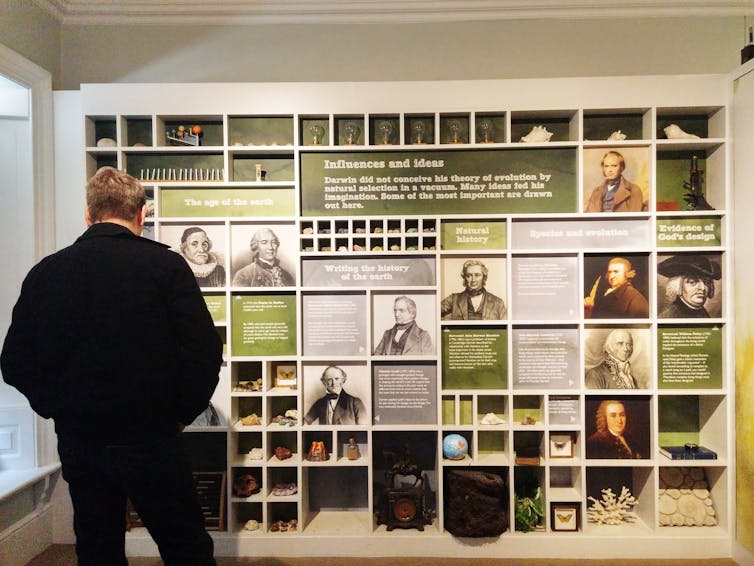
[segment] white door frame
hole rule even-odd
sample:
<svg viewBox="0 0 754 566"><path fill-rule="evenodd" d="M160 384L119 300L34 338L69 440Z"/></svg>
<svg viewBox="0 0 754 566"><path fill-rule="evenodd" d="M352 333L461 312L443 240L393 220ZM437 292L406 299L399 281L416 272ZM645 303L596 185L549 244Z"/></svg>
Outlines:
<svg viewBox="0 0 754 566"><path fill-rule="evenodd" d="M55 214L52 81L50 73L12 50L0 44L0 74L30 90L31 96L30 113L31 119L33 192L34 220L34 253L36 261L55 250ZM57 461L56 446L51 422L36 417L36 465L41 466Z"/></svg>

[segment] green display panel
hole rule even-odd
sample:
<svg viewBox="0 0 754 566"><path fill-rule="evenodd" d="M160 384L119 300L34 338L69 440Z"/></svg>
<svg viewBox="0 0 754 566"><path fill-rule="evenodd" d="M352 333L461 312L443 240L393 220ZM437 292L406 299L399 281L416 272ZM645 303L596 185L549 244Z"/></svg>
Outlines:
<svg viewBox="0 0 754 566"><path fill-rule="evenodd" d="M507 387L507 331L501 328L470 328L445 328L442 333L443 372L442 383L443 389L502 389Z"/></svg>
<svg viewBox="0 0 754 566"><path fill-rule="evenodd" d="M703 217L705 218L657 218L657 247L684 247L721 246L721 218Z"/></svg>
<svg viewBox="0 0 754 566"><path fill-rule="evenodd" d="M670 327L660 326L658 330L658 365L659 389L714 389L722 387L722 326L678 326Z"/></svg>
<svg viewBox="0 0 754 566"><path fill-rule="evenodd" d="M272 186L268 188L244 188L222 189L187 188L163 189L160 194L160 216L168 218L173 217L189 218L196 217L274 217L295 215L295 193L293 188Z"/></svg>
<svg viewBox="0 0 754 566"><path fill-rule="evenodd" d="M205 294L204 297L208 310L212 318L215 323L223 323L227 321L226 298L224 294Z"/></svg>
<svg viewBox="0 0 754 566"><path fill-rule="evenodd" d="M506 248L507 236L505 220L497 221L491 220L482 222L476 221L461 221L455 222L443 221L441 225L442 250L502 250Z"/></svg>
<svg viewBox="0 0 754 566"><path fill-rule="evenodd" d="M334 153L301 152L301 199L303 216L319 216L430 214L576 213L577 207L577 148L520 149Z"/></svg>
<svg viewBox="0 0 754 566"><path fill-rule="evenodd" d="M231 300L232 328L232 351L234 356L268 356L295 355L297 330L296 321L296 296L289 294L276 294L272 295L234 295Z"/></svg>

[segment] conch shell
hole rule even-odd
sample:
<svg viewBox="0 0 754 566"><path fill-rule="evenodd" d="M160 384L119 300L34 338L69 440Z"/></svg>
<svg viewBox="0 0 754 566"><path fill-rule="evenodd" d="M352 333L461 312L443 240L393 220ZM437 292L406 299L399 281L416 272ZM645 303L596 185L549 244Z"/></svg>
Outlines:
<svg viewBox="0 0 754 566"><path fill-rule="evenodd" d="M530 132L526 136L521 137L521 141L526 143L545 142L549 142L551 137L552 137L553 133L548 131L545 126L534 126Z"/></svg>
<svg viewBox="0 0 754 566"><path fill-rule="evenodd" d="M620 130L615 130L617 131L612 132L608 138L607 137L607 141L622 141L626 139L626 135Z"/></svg>
<svg viewBox="0 0 754 566"><path fill-rule="evenodd" d="M672 124L663 129L668 139L699 139L699 136L692 134L686 132L682 129L676 124Z"/></svg>

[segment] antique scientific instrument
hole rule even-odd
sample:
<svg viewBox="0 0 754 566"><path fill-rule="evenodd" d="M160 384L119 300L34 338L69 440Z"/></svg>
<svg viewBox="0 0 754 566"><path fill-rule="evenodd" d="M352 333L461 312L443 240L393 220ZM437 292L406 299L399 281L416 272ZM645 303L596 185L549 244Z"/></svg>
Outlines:
<svg viewBox="0 0 754 566"><path fill-rule="evenodd" d="M386 485L383 496L383 505L378 517L378 524L385 524L388 531L398 528L415 528L420 531L424 531L424 525L429 523L424 507L424 498L425 492L423 484L424 480L422 469L412 461L409 448L406 446L403 457L395 459L394 463L386 472ZM386 456L396 456L386 452Z"/></svg>
<svg viewBox="0 0 754 566"><path fill-rule="evenodd" d="M686 190L683 198L687 205L687 209L692 210L713 210L713 207L707 202L703 192L704 171L699 170L698 165L698 159L695 154L691 158L689 177L689 181L684 181L683 185Z"/></svg>

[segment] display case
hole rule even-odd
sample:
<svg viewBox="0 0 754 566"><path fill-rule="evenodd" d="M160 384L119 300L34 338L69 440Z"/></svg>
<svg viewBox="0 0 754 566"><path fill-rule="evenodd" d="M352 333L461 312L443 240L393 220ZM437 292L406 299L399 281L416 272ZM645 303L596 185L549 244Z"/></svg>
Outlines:
<svg viewBox="0 0 754 566"><path fill-rule="evenodd" d="M193 227L204 232L225 275L219 284L200 286L219 329L226 336L225 380L214 396L226 414L211 439L227 453L227 517L223 531L214 533L218 546L239 553L282 549L280 538L295 538L302 551L316 556L315 538L348 536L348 552L384 536L399 551L418 541L422 554L457 552L466 545L445 529L448 473L461 467L496 475L505 485L508 530L476 552L524 556L567 544L601 554L620 545L627 552L639 539L669 556L679 535L693 547L693 556L712 556L731 541L732 454L730 196L728 111L724 88L715 77L686 77L672 93L646 78L620 79L633 87L616 101L572 86L580 81L553 81L546 96L531 83L487 82L473 104L435 84L421 86L424 95L405 98L407 85L379 85L381 103L343 93L338 85L320 85L328 96L244 97L255 85L196 85L175 100L176 85L154 85L127 102L118 84L83 86L84 167L89 175L102 165L115 165L140 178L155 202L149 235L181 253L182 234ZM702 503L715 510L700 524L674 518L666 492L679 474L709 493ZM401 474L398 487L387 485L409 462L420 471L422 491L411 491L414 512L402 527L391 489L416 490L411 474ZM608 525L597 511L607 489L618 496L625 487L633 498L624 521ZM542 514L526 528L517 525L517 500L538 495ZM623 414L625 448L607 447L604 420ZM689 445L708 448L716 457L673 459L665 447ZM172 145L172 132L182 125L201 130L197 145ZM681 312L670 308L693 283L700 310ZM249 496L234 491L235 480L251 475L260 489ZM604 185L613 159L624 181L611 195ZM333 406L327 396L334 371L342 389ZM448 437L464 447L445 451Z"/></svg>

